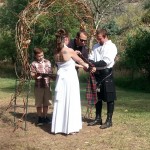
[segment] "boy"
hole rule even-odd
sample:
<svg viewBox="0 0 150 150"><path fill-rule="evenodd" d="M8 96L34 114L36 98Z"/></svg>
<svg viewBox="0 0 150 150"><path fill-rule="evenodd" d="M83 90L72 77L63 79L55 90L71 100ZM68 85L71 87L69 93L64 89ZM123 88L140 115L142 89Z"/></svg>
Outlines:
<svg viewBox="0 0 150 150"><path fill-rule="evenodd" d="M38 118L38 122L37 125L43 125L43 123L50 123L50 119L47 117L48 107L49 106L52 95L50 89L50 77L46 76L43 76L42 78L42 74L48 74L52 72L51 65L50 61L44 58L44 53L42 49L40 48L34 48L34 53L35 61L32 62L31 67L31 75L35 80L34 95L35 93L35 104L37 111Z"/></svg>

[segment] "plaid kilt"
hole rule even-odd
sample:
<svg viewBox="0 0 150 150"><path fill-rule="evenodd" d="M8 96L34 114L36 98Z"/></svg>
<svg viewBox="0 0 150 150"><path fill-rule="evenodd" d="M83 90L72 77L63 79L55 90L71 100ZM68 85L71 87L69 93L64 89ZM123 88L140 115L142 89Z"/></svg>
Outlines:
<svg viewBox="0 0 150 150"><path fill-rule="evenodd" d="M94 75L93 73L89 73L88 84L87 82L86 93L86 98L87 100L89 105L93 105L97 103L97 90L95 89L97 89L95 76Z"/></svg>

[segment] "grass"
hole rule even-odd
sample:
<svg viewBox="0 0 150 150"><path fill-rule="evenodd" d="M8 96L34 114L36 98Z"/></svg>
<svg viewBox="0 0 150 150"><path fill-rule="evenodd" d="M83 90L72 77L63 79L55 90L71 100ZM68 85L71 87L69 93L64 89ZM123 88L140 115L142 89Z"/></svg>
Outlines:
<svg viewBox="0 0 150 150"><path fill-rule="evenodd" d="M1 113L8 104L10 100L11 95L14 93L15 81L14 79L6 78L0 78L0 84L1 82L0 91L0 133L0 149L2 150L6 149L11 150L16 149L20 150L24 150L28 149L31 150L50 149L55 150L59 149L72 150L94 150L98 149L111 150L149 150L150 148L150 93L138 92L125 89L117 87L117 99L114 112L113 119L113 127L105 130L100 130L98 126L92 127L88 127L86 124L86 120L84 120L83 129L77 135L73 136L54 135L50 134L50 128L49 126L41 128L35 126L34 123L36 114L34 107L28 109L28 131L24 132L23 130L19 129L12 133L13 125L12 127L13 119L13 110L11 109L4 114ZM85 115L86 109L85 91L86 83L81 83L80 86L81 91L82 109L82 114ZM29 97L29 104L34 104L33 89L33 83L32 81L31 91ZM106 105L104 102L103 108L103 112L102 117L104 123L106 116ZM18 118L21 116L22 110L18 109L16 114ZM92 113L94 118L95 109L93 109ZM19 103L22 104L22 100L18 99ZM54 89L54 83L52 83L52 89Z"/></svg>

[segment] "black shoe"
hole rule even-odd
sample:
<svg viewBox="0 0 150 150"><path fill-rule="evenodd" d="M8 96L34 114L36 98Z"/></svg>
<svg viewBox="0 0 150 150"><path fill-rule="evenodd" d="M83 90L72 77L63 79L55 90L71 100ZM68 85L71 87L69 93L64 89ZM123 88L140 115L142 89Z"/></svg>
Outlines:
<svg viewBox="0 0 150 150"><path fill-rule="evenodd" d="M95 120L89 123L88 122L88 126L101 125L102 125L102 119L95 119Z"/></svg>
<svg viewBox="0 0 150 150"><path fill-rule="evenodd" d="M101 124L100 129L105 129L111 127L112 127L112 122L108 121L106 121L102 126Z"/></svg>
<svg viewBox="0 0 150 150"><path fill-rule="evenodd" d="M48 117L44 117L46 118L43 118L43 122L47 124L50 124L51 122L51 121Z"/></svg>
<svg viewBox="0 0 150 150"><path fill-rule="evenodd" d="M44 118L40 117L39 116L37 125L39 126L43 125L43 119Z"/></svg>

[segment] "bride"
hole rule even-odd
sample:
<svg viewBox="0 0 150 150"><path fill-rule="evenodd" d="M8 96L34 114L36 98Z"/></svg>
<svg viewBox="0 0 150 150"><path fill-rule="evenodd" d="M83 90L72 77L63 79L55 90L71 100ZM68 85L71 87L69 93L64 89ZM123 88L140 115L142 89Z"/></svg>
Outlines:
<svg viewBox="0 0 150 150"><path fill-rule="evenodd" d="M55 91L54 104L54 108L53 112L52 121L51 132L56 134L57 133L72 134L76 132L79 132L80 129L82 129L82 120L81 109L80 92L78 76L75 67L76 66L83 68L88 69L89 65L82 60L73 49L68 48L66 45L68 45L69 41L69 36L67 32L63 29L59 29L56 34L56 48L54 58L56 63L58 67L56 83ZM74 63L76 62L80 63L78 64Z"/></svg>

